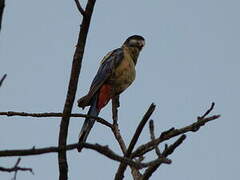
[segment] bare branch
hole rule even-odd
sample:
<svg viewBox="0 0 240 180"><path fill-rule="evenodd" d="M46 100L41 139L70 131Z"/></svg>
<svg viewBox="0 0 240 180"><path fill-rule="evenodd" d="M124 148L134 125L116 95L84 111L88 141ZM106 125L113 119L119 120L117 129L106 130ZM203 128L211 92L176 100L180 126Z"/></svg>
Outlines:
<svg viewBox="0 0 240 180"><path fill-rule="evenodd" d="M208 122L219 118L221 116L219 115L215 115L208 118L203 119L200 121L198 121L188 126L184 127L180 129L175 129L169 132L169 133L162 136L161 134L160 137L147 143L140 146L132 153L132 157L137 157L142 155L154 149L155 145L157 145L164 141L165 141L171 138L190 131L195 132L196 127L200 127L204 125Z"/></svg>
<svg viewBox="0 0 240 180"><path fill-rule="evenodd" d="M125 154L127 150L126 145L120 133L120 130L118 126L118 109L117 109L120 105L119 100L119 96L112 98L112 110L113 126L112 131L114 135L116 140L117 140L120 147L123 153L124 154Z"/></svg>
<svg viewBox="0 0 240 180"><path fill-rule="evenodd" d="M61 113L49 112L51 113L34 113L18 112L9 111L7 112L0 112L0 116L4 116L2 115L9 116L17 116L34 117L40 118L45 117L63 117L63 114ZM74 113L75 114L71 114L70 117L83 117L92 118L96 120L98 122L106 126L107 126L112 129L113 127L113 125L102 118L100 117L91 116L86 114Z"/></svg>
<svg viewBox="0 0 240 180"><path fill-rule="evenodd" d="M3 82L7 76L7 74L4 74L0 81L0 87L1 87Z"/></svg>
<svg viewBox="0 0 240 180"><path fill-rule="evenodd" d="M151 140L155 140L154 125L154 121L152 120L150 120L149 125L150 134ZM158 146L156 144L155 146L155 151L158 156L158 157L162 157L162 155Z"/></svg>
<svg viewBox="0 0 240 180"><path fill-rule="evenodd" d="M82 146L87 149L90 149L96 151L101 154L111 159L116 161L123 162L135 168L139 169L147 167L152 164L156 162L169 163L171 162L164 160L166 159L157 159L157 160L145 163L134 162L134 161L126 157L123 157L118 155L114 152L107 146L103 146L98 144L94 144L86 143L80 144L76 143L74 144L70 144L63 148L56 147L52 147L40 148L37 149L34 147L30 149L9 150L6 150L0 151L0 157L7 157L18 156L22 156L39 155L49 153L56 153L64 150L67 151L77 149L77 147L81 145Z"/></svg>
<svg viewBox="0 0 240 180"><path fill-rule="evenodd" d="M67 139L69 123L71 113L77 89L78 81L81 69L83 56L84 54L85 46L90 24L91 19L96 0L88 0L86 7L85 16L83 16L82 22L80 28L77 45L75 51L73 58L70 79L67 94L63 111L63 115L60 126L59 137L59 142L58 140L59 147L65 147L67 142ZM59 180L67 180L68 178L68 168L66 151L64 150L63 150L58 153L59 174Z"/></svg>
<svg viewBox="0 0 240 180"><path fill-rule="evenodd" d="M186 139L186 135L182 135L181 137L177 139L177 141L168 147L166 145L166 147L162 154L164 158L165 157L166 157L174 152L175 149ZM143 175L142 180L148 180L150 177L157 169L162 163L163 162L156 162L156 163L151 165L150 167L146 169Z"/></svg>
<svg viewBox="0 0 240 180"><path fill-rule="evenodd" d="M204 113L205 114L200 117L197 118L204 119L214 108L215 104L216 103L212 102L211 107Z"/></svg>
<svg viewBox="0 0 240 180"><path fill-rule="evenodd" d="M114 135L116 140L117 140L120 147L123 153L123 154L127 154L126 153L127 150L126 145L121 135L120 130L118 127L118 124L113 124L113 128L112 131Z"/></svg>
<svg viewBox="0 0 240 180"><path fill-rule="evenodd" d="M118 119L118 109L117 109L119 106L119 96L116 96L112 98L112 114L113 124L116 125L117 125Z"/></svg>
<svg viewBox="0 0 240 180"><path fill-rule="evenodd" d="M129 146L125 155L125 157L130 157L133 149L143 129L145 125L155 109L156 106L153 104L151 104L148 110L145 114L143 118L140 122L134 134ZM125 163L121 163L119 166L118 170L115 176L115 180L122 180L124 176L124 173L126 169L127 165Z"/></svg>
<svg viewBox="0 0 240 180"><path fill-rule="evenodd" d="M5 0L0 0L0 32L1 30L2 22L4 9L5 5Z"/></svg>
<svg viewBox="0 0 240 180"><path fill-rule="evenodd" d="M18 166L21 160L21 158L18 158L18 159L13 167L10 168L0 167L0 171L12 173L10 172L14 172L14 177L11 179L16 180L16 176L18 171L28 171L32 173L33 175L34 173L32 169L33 168L26 168Z"/></svg>
<svg viewBox="0 0 240 180"><path fill-rule="evenodd" d="M201 119L202 118L198 118L197 122L194 123L188 126L186 126L180 129L176 129L172 128L171 129L167 131L162 133L159 138L158 138L140 146L132 153L132 158L141 156L142 155L154 149L154 147L162 142L167 140L171 138L185 133L190 131L194 132L198 130L199 130L200 127L203 126L208 122L220 118L220 115L213 115L213 116Z"/></svg>
<svg viewBox="0 0 240 180"><path fill-rule="evenodd" d="M74 0L79 11L82 15L83 16L85 16L85 12L80 3L79 0Z"/></svg>

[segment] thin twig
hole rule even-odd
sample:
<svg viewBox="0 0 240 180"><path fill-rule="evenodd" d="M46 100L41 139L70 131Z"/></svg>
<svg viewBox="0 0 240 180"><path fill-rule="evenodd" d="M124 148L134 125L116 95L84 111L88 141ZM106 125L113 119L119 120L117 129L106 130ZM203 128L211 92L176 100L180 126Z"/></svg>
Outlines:
<svg viewBox="0 0 240 180"><path fill-rule="evenodd" d="M21 160L21 158L18 158L14 166L10 168L0 167L0 171L12 173L10 172L14 172L14 178L13 176L12 180L16 180L16 176L18 171L28 171L32 173L33 175L34 173L32 169L33 168L28 168L20 167L19 164Z"/></svg>
<svg viewBox="0 0 240 180"><path fill-rule="evenodd" d="M155 109L156 106L153 104L151 104L148 110L145 114L143 118L140 122L136 130L130 143L126 153L125 156L125 157L129 158L131 155L133 149L145 125ZM119 166L119 167L115 176L115 180L122 180L124 176L124 173L126 169L127 165L125 163L121 163Z"/></svg>
<svg viewBox="0 0 240 180"><path fill-rule="evenodd" d="M7 76L7 74L4 74L0 81L0 87L1 87L3 82Z"/></svg>
<svg viewBox="0 0 240 180"><path fill-rule="evenodd" d="M0 112L0 116L17 116L34 117L40 118L45 117L63 117L63 113L49 112L51 113L34 113L18 112L9 111L7 112ZM98 122L102 124L111 128L112 130L113 126L113 125L102 118L100 117L91 116L86 114L74 113L69 116L71 117L83 117L92 118L96 120Z"/></svg>
<svg viewBox="0 0 240 180"><path fill-rule="evenodd" d="M132 158L141 156L146 153L154 149L154 147L162 142L167 140L171 138L190 131L195 132L202 126L203 126L208 122L220 118L220 115L214 115L210 117L205 117L207 115L213 110L214 104L213 102L211 106L202 117L204 117L205 118L198 118L198 120L194 123L190 125L184 127L180 129L176 129L172 128L167 131L163 132L160 136L160 137L147 143L140 146L132 153Z"/></svg>
<svg viewBox="0 0 240 180"><path fill-rule="evenodd" d="M77 89L79 76L80 74L82 63L85 47L87 37L90 25L92 15L96 0L88 0L86 7L85 14L85 16L83 16L79 34L77 44L73 58L71 71L70 80L68 85L68 89L64 107L63 111L63 115L60 126L59 136L58 143L59 147L65 147L67 142L68 131L69 123L70 118L75 97ZM63 150L58 153L59 175L59 180L67 180L68 178L68 170L67 155L65 150Z"/></svg>
<svg viewBox="0 0 240 180"><path fill-rule="evenodd" d="M204 119L214 108L215 104L216 103L212 102L211 107L200 117L197 118Z"/></svg>
<svg viewBox="0 0 240 180"><path fill-rule="evenodd" d="M175 149L186 139L186 135L183 135L177 139L173 144L168 147L166 145L166 147L162 154L164 158L165 157L166 157L174 152ZM146 169L143 175L142 180L148 180L150 177L162 163L163 162L156 162L156 163L151 165L151 166Z"/></svg>
<svg viewBox="0 0 240 180"><path fill-rule="evenodd" d="M147 143L140 146L132 153L132 158L141 156L142 155L154 149L154 147L162 142L167 140L171 138L185 133L190 131L195 132L196 127L200 127L206 125L204 124L210 121L218 119L221 116L219 115L216 115L209 117L196 122L188 126L186 126L180 129L176 129L172 130L168 133L162 136L161 134L160 137Z"/></svg>
<svg viewBox="0 0 240 180"><path fill-rule="evenodd" d="M82 15L83 16L85 16L85 12L80 3L79 0L74 0L79 11Z"/></svg>
<svg viewBox="0 0 240 180"><path fill-rule="evenodd" d="M154 121L152 120L150 120L149 125L150 134L151 140L155 140L154 125ZM156 144L155 149L155 151L158 156L158 157L162 157L162 155L158 146Z"/></svg>

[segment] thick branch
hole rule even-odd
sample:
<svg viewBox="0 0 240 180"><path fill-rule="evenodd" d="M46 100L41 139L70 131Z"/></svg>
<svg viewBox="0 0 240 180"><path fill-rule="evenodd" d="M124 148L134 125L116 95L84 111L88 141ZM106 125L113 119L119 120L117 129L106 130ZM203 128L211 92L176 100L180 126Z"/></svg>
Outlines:
<svg viewBox="0 0 240 180"><path fill-rule="evenodd" d="M88 0L86 7L85 16L83 16L82 23L81 23L79 35L77 44L73 59L71 73L70 80L69 82L67 95L63 111L63 117L60 125L59 140L59 147L63 147L66 146L68 131L69 121L74 101L76 93L82 62L88 32L93 11L96 0ZM67 160L66 151L63 150L58 153L59 173L60 173L59 177L59 180L67 180L68 178L68 167Z"/></svg>
<svg viewBox="0 0 240 180"><path fill-rule="evenodd" d="M145 125L155 109L155 105L153 104L152 103L148 110L145 114L143 118L140 122L134 134L129 146L125 155L125 157L129 158L131 155L133 149ZM119 166L118 170L115 176L115 180L122 180L124 176L124 173L126 169L127 165L125 163L121 163Z"/></svg>
<svg viewBox="0 0 240 180"><path fill-rule="evenodd" d="M89 149L96 151L113 160L126 163L128 165L139 169L147 167L157 162L169 163L171 162L164 160L166 159L158 159L150 162L144 163L135 162L132 160L128 158L124 157L118 155L109 148L107 147L109 146L104 146L97 144L83 143L85 144L81 144L84 148ZM55 153L63 151L63 150L66 151L77 149L78 145L79 147L81 145L77 143L75 144L71 144L61 148L57 147L53 147L39 148L37 149L34 147L30 149L9 150L6 150L0 151L0 157L22 156L39 155L49 153Z"/></svg>
<svg viewBox="0 0 240 180"><path fill-rule="evenodd" d="M0 112L0 116L4 116L2 115L9 116L18 116L35 117L39 118L46 117L63 117L63 114L61 113L49 112L51 113L34 113L18 112L9 111L7 112ZM86 114L74 113L76 114L70 114L70 117L77 117L92 118L96 120L98 122L102 124L111 128L112 130L113 126L113 125L102 118L88 115Z"/></svg>

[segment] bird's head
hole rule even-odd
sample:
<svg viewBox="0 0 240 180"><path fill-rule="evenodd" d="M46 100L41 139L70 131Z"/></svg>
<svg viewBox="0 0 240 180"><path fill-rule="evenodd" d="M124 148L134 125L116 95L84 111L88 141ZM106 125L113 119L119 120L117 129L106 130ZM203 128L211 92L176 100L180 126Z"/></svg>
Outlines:
<svg viewBox="0 0 240 180"><path fill-rule="evenodd" d="M144 47L145 43L145 40L142 36L138 35L134 35L129 37L128 37L124 43L123 45L127 47L134 47L139 49L140 50Z"/></svg>

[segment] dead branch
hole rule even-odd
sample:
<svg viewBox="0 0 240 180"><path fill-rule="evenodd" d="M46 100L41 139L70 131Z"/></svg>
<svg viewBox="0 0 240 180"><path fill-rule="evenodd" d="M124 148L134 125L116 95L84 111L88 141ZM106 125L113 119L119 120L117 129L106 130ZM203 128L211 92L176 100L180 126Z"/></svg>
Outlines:
<svg viewBox="0 0 240 180"><path fill-rule="evenodd" d="M53 147L39 148L37 149L34 147L30 149L9 150L6 150L0 151L0 157L4 157L21 156L40 155L48 153L56 153L64 150L66 151L73 150L78 148L78 146L82 145L84 148L93 150L111 159L116 161L123 162L135 168L139 169L147 167L157 162L160 162L168 164L171 163L165 159L158 159L150 162L144 163L142 163L136 162L128 158L124 157L118 155L114 152L107 146L103 146L98 144L94 144L86 143L80 144L76 143L74 144L70 144L63 148L57 147Z"/></svg>
<svg viewBox="0 0 240 180"><path fill-rule="evenodd" d="M2 23L3 15L5 4L5 0L0 0L0 30L1 32Z"/></svg>
<svg viewBox="0 0 240 180"><path fill-rule="evenodd" d="M21 167L19 166L21 159L22 158L18 158L18 159L13 167L10 168L0 167L0 171L5 172L10 172L8 173L14 172L14 178L13 176L12 180L16 180L16 176L18 171L28 171L32 173L33 175L34 173L32 169L33 168L27 168Z"/></svg>
<svg viewBox="0 0 240 180"><path fill-rule="evenodd" d="M151 140L155 140L154 125L154 121L152 120L150 120L149 124L149 128ZM162 157L162 155L158 146L156 144L155 146L155 151L158 156L158 157Z"/></svg>
<svg viewBox="0 0 240 180"><path fill-rule="evenodd" d="M41 118L44 117L63 117L63 113L57 113L53 112L45 113L34 113L18 112L9 111L7 112L0 112L0 116L16 116L33 117ZM74 114L70 114L70 117L77 117L92 118L96 120L98 122L106 126L107 126L112 129L113 127L113 125L102 118L100 117L91 116L86 114L76 113L72 113Z"/></svg>
<svg viewBox="0 0 240 180"><path fill-rule="evenodd" d="M86 7L85 14L83 17L78 38L78 40L73 58L72 66L69 84L65 103L63 111L63 115L60 126L59 137L59 147L65 147L67 143L67 139L69 123L71 113L77 89L78 81L81 69L83 56L85 48L86 41L89 29L91 19L96 0L88 0ZM68 178L68 168L66 150L61 150L63 151L59 151L58 155L59 173L59 180L67 180Z"/></svg>
<svg viewBox="0 0 240 180"><path fill-rule="evenodd" d="M3 81L5 80L5 78L7 77L7 74L4 74L3 77L1 78L1 80L0 80L0 87L2 86ZM1 27L1 24L0 24L0 27ZM0 22L1 23L1 22Z"/></svg>
<svg viewBox="0 0 240 180"><path fill-rule="evenodd" d="M177 147L182 144L182 142L186 139L186 135L183 135L177 139L173 144L168 147L166 144L165 149L162 154L163 157L167 157L168 155L172 154ZM156 162L156 163L151 165L151 166L146 169L143 175L142 180L148 180L153 173L154 172L156 171L158 167L163 163L159 162Z"/></svg>
<svg viewBox="0 0 240 180"><path fill-rule="evenodd" d="M82 16L85 16L85 12L80 3L79 0L74 0L78 9Z"/></svg>
<svg viewBox="0 0 240 180"><path fill-rule="evenodd" d="M133 149L143 129L145 125L155 109L155 105L153 104L151 104L148 110L145 114L143 118L140 122L136 130L130 143L126 153L124 157L125 157L129 158L131 155ZM115 176L115 180L119 180L123 179L125 170L126 170L127 165L124 163L120 163L119 167Z"/></svg>
<svg viewBox="0 0 240 180"><path fill-rule="evenodd" d="M127 150L126 145L120 133L120 129L119 129L117 121L118 121L118 109L117 109L119 106L119 96L112 98L112 110L113 126L112 131L116 140L117 140L120 147L123 153L124 154L125 154Z"/></svg>
<svg viewBox="0 0 240 180"><path fill-rule="evenodd" d="M190 125L184 127L180 129L176 129L172 128L171 129L167 131L162 133L158 138L140 146L132 153L132 158L141 156L146 153L150 151L155 148L155 146L160 144L162 142L167 140L171 138L185 133L190 131L195 132L202 126L204 126L207 122L218 119L221 116L219 115L215 115L208 117L202 116L205 118L198 117L198 121ZM210 113L209 111L208 115ZM210 110L212 107L211 105L211 107Z"/></svg>

